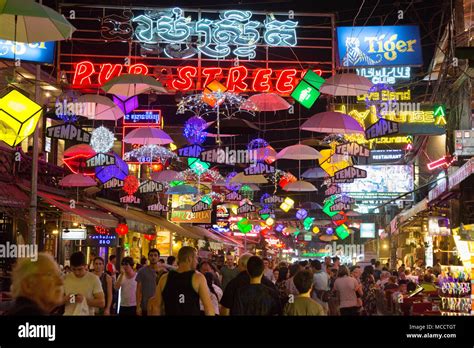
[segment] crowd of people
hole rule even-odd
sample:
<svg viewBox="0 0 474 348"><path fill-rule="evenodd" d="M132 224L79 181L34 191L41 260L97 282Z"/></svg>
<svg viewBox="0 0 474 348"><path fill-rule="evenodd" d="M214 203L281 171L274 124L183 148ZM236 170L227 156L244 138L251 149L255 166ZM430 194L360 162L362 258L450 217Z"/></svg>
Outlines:
<svg viewBox="0 0 474 348"><path fill-rule="evenodd" d="M12 283L12 295L16 299L6 315L98 315L141 316L168 315L275 316L279 315L306 316L340 315L347 316L388 314L383 312L381 304L389 298L396 299L421 287L426 292L437 292L436 281L441 272L438 264L433 267L417 267L413 271L402 265L395 271L375 260L364 267L342 265L338 257L296 262L291 264L267 259L247 253L240 256L237 261L231 254L225 256L225 265L216 265L212 260L200 260L194 248L186 246L180 249L176 258L172 256L163 261L157 249L149 249L148 258L142 258L137 265L131 257L125 257L121 260L119 272L115 266L116 257L112 254L107 263L99 256L94 256L88 263L83 252L72 253L69 266L61 270L52 257L44 253L40 253L36 262L26 259L18 262L13 272Z"/></svg>

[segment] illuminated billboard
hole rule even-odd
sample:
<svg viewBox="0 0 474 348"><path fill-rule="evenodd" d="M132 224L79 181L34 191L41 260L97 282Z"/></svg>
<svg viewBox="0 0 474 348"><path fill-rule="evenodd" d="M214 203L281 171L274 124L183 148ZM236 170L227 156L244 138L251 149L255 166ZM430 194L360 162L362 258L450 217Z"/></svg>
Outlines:
<svg viewBox="0 0 474 348"><path fill-rule="evenodd" d="M369 165L371 166L358 165L358 167L364 170L368 173L366 178L354 180L354 183L340 184L343 193L348 193L353 198L357 200L368 200L372 199L379 200L390 200L395 198L414 189L414 170L412 165ZM401 200L411 200L413 196L407 195Z"/></svg>

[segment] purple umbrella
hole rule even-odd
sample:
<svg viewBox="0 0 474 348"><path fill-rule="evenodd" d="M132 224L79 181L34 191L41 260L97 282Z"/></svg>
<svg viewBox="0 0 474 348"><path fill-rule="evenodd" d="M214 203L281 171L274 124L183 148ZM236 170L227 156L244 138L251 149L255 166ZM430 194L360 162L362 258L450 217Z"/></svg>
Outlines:
<svg viewBox="0 0 474 348"><path fill-rule="evenodd" d="M356 133L365 134L365 132L361 125L353 118L351 116L342 113L329 111L316 114L310 117L301 127L302 130L305 130L315 132L335 134L347 134Z"/></svg>

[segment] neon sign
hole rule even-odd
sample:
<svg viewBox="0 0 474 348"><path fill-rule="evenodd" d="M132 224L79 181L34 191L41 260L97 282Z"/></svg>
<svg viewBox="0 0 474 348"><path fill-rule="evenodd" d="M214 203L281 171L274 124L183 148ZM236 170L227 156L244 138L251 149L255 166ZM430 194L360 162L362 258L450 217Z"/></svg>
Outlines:
<svg viewBox="0 0 474 348"><path fill-rule="evenodd" d="M26 43L4 40L0 40L0 59L15 59L34 62L52 64L54 60L55 42L48 42Z"/></svg>
<svg viewBox="0 0 474 348"><path fill-rule="evenodd" d="M190 17L185 17L182 9L174 8L165 12L148 11L133 18L132 22L137 24L135 31L135 37L144 45L166 43L163 53L170 58L190 58L199 53L212 58L225 58L232 54L237 57L251 59L255 58L257 45L261 40L262 36L259 29L263 27L263 42L270 46L297 46L296 29L298 22L289 20L281 21L273 19L262 22L251 20L253 15L252 11L228 10L220 13L218 21L205 18L193 22ZM176 45L187 45L186 49L177 49ZM192 37L196 37L200 40L192 42Z"/></svg>
<svg viewBox="0 0 474 348"><path fill-rule="evenodd" d="M373 84L383 83L386 84L395 84L397 81L397 79L410 79L411 75L411 67L384 67L382 68L362 68L356 69L357 75L365 77L370 79Z"/></svg>
<svg viewBox="0 0 474 348"><path fill-rule="evenodd" d="M455 158L451 156L445 156L441 158L432 162L428 163L427 166L429 170L434 170L434 169L442 167L447 169L455 160Z"/></svg>
<svg viewBox="0 0 474 348"><path fill-rule="evenodd" d="M126 124L161 124L161 110L149 111L151 110L136 110L136 112L125 114L124 117L123 123Z"/></svg>
<svg viewBox="0 0 474 348"><path fill-rule="evenodd" d="M196 67L192 66L185 66L177 68L175 74L170 74L171 78L161 78L161 82L169 89L184 91L195 90L199 90L206 86L212 81L223 77L223 71L226 70L227 76L224 86L231 92L242 92L246 91L257 92L268 92L273 91L285 95L291 93L297 84L299 79L306 73L306 71L291 69L274 70L269 68L263 68L253 69L253 76L247 67L243 66L237 66L226 69L218 67L207 67L200 70ZM83 61L76 64L74 68L73 87L78 88L90 87L97 84L101 85L104 81L110 78L100 77L103 73L105 64L94 64L89 61ZM136 74L141 73L137 70L129 69L128 73ZM312 71L321 77L322 70L316 69ZM122 75L122 69L118 69L117 72L113 77ZM150 69L148 69L144 75L148 74ZM94 67L98 65L99 71ZM204 77L201 79L197 78L200 76ZM96 77L94 82L92 77Z"/></svg>

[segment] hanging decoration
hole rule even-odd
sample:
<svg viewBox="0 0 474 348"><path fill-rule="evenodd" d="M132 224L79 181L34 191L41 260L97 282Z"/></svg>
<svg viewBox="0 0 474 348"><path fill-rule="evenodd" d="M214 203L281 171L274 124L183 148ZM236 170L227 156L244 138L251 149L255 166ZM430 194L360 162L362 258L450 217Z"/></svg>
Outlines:
<svg viewBox="0 0 474 348"><path fill-rule="evenodd" d="M296 218L299 220L303 220L308 216L308 212L304 209L298 209L296 213Z"/></svg>
<svg viewBox="0 0 474 348"><path fill-rule="evenodd" d="M246 218L242 218L237 222L237 226L240 232L245 234L251 231L253 227L249 220Z"/></svg>
<svg viewBox="0 0 474 348"><path fill-rule="evenodd" d="M148 240L149 241L155 240L156 238L156 234L144 234L144 238Z"/></svg>
<svg viewBox="0 0 474 348"><path fill-rule="evenodd" d="M110 130L103 126L100 126L92 131L91 135L90 144L93 149L98 153L106 153L111 150L114 144L115 138L114 134Z"/></svg>
<svg viewBox="0 0 474 348"><path fill-rule="evenodd" d="M124 153L123 158L126 161L131 161L136 160L141 163L149 163L157 161L164 163L170 159L174 159L178 157L175 153L164 147L159 145L152 144L150 145L145 145Z"/></svg>
<svg viewBox="0 0 474 348"><path fill-rule="evenodd" d="M193 116L186 121L184 125L183 134L184 136L190 144L196 145L203 144L206 139L208 133L204 130L207 128L207 124L205 120L197 116Z"/></svg>
<svg viewBox="0 0 474 348"><path fill-rule="evenodd" d="M365 96L366 108L369 109L373 106L376 110L376 114L379 118L383 118L383 115L388 113L387 112L381 113L385 110L390 111L396 109L397 100L395 96L395 91L393 87L387 84L382 83L378 83L373 85L368 91L367 95ZM394 96L392 99L388 97L392 95Z"/></svg>
<svg viewBox="0 0 474 348"><path fill-rule="evenodd" d="M202 161L198 158L195 158L189 157L187 162L189 167L196 175L200 176L207 172L210 167L210 163Z"/></svg>
<svg viewBox="0 0 474 348"><path fill-rule="evenodd" d="M230 181L238 174L238 173L234 171L228 174L225 179L225 186L228 190L236 192L237 191L241 188L242 184Z"/></svg>
<svg viewBox="0 0 474 348"><path fill-rule="evenodd" d="M123 224L118 224L116 228L116 232L119 236L123 236L127 234L129 230L127 224L125 224L121 223Z"/></svg>
<svg viewBox="0 0 474 348"><path fill-rule="evenodd" d="M280 204L280 209L284 211L285 212L287 212L294 207L294 203L295 203L291 198L287 197L286 197L281 205Z"/></svg>
<svg viewBox="0 0 474 348"><path fill-rule="evenodd" d="M133 175L129 175L124 179L124 183L123 190L129 195L133 195L138 189L140 185L139 180Z"/></svg>

